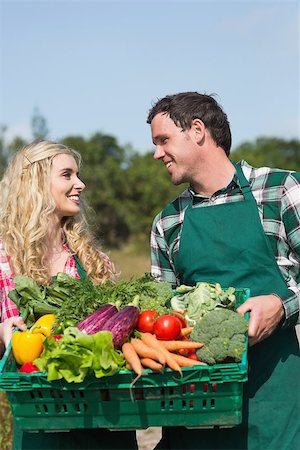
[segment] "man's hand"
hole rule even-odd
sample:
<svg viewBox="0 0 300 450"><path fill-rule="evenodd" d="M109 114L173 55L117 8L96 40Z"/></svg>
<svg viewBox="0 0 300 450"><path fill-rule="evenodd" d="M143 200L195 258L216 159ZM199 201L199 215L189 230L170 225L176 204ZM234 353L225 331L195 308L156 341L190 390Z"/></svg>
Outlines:
<svg viewBox="0 0 300 450"><path fill-rule="evenodd" d="M282 301L276 295L270 294L272 295L265 295L253 297L246 300L236 311L243 316L246 312L250 312L249 326L248 330L249 344L251 346L263 340L271 335L285 315Z"/></svg>
<svg viewBox="0 0 300 450"><path fill-rule="evenodd" d="M5 347L7 347L10 341L14 331L14 328L17 327L21 330L25 330L27 327L23 320L20 316L15 316L5 320L4 322L0 324L0 342L2 341L3 342Z"/></svg>

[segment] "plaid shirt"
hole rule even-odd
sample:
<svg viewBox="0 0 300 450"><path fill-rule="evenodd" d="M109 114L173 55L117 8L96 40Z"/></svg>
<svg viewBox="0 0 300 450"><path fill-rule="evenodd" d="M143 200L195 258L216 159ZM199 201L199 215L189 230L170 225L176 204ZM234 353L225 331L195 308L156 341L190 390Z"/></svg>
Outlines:
<svg viewBox="0 0 300 450"><path fill-rule="evenodd" d="M290 291L291 295L283 300L286 316L286 324L295 324L299 318L300 288L300 173L264 167L260 168L254 168L242 160L238 164L242 167L245 177L249 182L258 207L259 213L265 233L271 244L277 263ZM202 207L244 200L239 188L239 180L235 174L228 186L214 194L209 198L194 193L191 189L187 189L155 217L152 227L151 236L151 273L162 281L168 281L175 286L180 284L174 265L174 257L178 254L180 241L180 237L186 209L192 200L194 207Z"/></svg>
<svg viewBox="0 0 300 450"><path fill-rule="evenodd" d="M0 322L2 322L6 319L15 316L19 315L19 313L14 302L8 297L8 293L16 287L13 281L14 276L15 276L10 266L9 259L8 255L6 254L3 241L0 238ZM64 268L64 272L72 277L79 278L78 272L76 266L74 256L70 253ZM69 252L68 246L64 243L64 248Z"/></svg>

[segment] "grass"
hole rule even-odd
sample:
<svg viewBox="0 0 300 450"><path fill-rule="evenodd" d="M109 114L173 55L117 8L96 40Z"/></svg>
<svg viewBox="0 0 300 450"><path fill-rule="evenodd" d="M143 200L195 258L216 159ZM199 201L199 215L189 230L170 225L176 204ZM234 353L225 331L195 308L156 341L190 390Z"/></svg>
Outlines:
<svg viewBox="0 0 300 450"><path fill-rule="evenodd" d="M146 246L139 244L130 244L119 250L113 250L107 252L112 261L115 265L116 269L120 274L119 277L123 280L128 280L133 277L137 277L141 276L146 272L150 272L150 263L149 250ZM9 402L8 401L4 392L0 392L0 450L11 450L12 446L13 427L12 414Z"/></svg>
<svg viewBox="0 0 300 450"><path fill-rule="evenodd" d="M128 280L132 277L137 277L141 276L146 272L150 272L150 251L142 245L130 244L125 247L119 250L113 250L108 252L109 257L114 264L118 273L120 273L120 279L124 280Z"/></svg>
<svg viewBox="0 0 300 450"><path fill-rule="evenodd" d="M12 414L10 404L8 401L4 392L0 392L0 450L11 450L12 446L13 427Z"/></svg>

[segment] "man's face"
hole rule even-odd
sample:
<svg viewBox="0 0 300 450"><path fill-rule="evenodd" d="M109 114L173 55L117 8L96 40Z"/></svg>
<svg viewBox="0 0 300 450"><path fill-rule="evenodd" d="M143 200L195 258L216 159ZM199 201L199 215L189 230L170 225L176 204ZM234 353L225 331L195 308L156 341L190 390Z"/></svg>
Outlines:
<svg viewBox="0 0 300 450"><path fill-rule="evenodd" d="M198 147L194 138L194 134L192 129L184 131L180 127L176 126L172 119L167 115L159 112L153 119L151 123L152 140L156 148L154 155L154 159L163 161L171 177L172 183L176 185L187 182L192 184L193 176L198 158Z"/></svg>

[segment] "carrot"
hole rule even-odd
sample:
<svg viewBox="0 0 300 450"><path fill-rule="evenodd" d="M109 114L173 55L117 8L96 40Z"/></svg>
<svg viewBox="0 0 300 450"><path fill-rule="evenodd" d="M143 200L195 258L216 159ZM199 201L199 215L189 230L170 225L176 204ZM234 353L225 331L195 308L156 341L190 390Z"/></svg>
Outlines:
<svg viewBox="0 0 300 450"><path fill-rule="evenodd" d="M203 347L204 344L199 342L188 341L178 340L171 340L169 341L161 341L161 343L166 349L170 351L174 351L182 349L197 349Z"/></svg>
<svg viewBox="0 0 300 450"><path fill-rule="evenodd" d="M142 367L140 359L133 346L130 342L125 342L122 347L122 352L127 363L138 376L139 378L142 374Z"/></svg>
<svg viewBox="0 0 300 450"><path fill-rule="evenodd" d="M165 357L161 352L157 352L154 348L144 343L141 339L137 338L132 338L130 342L133 346L137 354L142 358L150 358L150 359L158 361L161 365L165 365L166 361Z"/></svg>
<svg viewBox="0 0 300 450"><path fill-rule="evenodd" d="M139 357L134 349L134 348L130 342L125 342L122 346L122 352L127 363L137 375L132 382L131 381L129 392L130 390L130 396L133 403L135 399L133 392L133 386L136 382L143 374L143 368Z"/></svg>
<svg viewBox="0 0 300 450"><path fill-rule="evenodd" d="M179 365L181 367L191 367L195 365L206 365L205 363L177 354L173 353L175 354L172 354L175 360Z"/></svg>
<svg viewBox="0 0 300 450"><path fill-rule="evenodd" d="M141 362L142 364L145 368L149 368L155 371L162 370L164 366L155 360L154 360L150 358L141 358Z"/></svg>
<svg viewBox="0 0 300 450"><path fill-rule="evenodd" d="M152 347L157 351L161 352L165 356L167 365L173 370L178 371L182 377L182 372L180 367L173 357L174 355L167 350L161 343L162 341L157 340L156 336L149 333L142 333L141 336L142 341L144 342L148 345Z"/></svg>
<svg viewBox="0 0 300 450"><path fill-rule="evenodd" d="M188 335L193 331L193 327L192 326L190 327L185 327L181 329L180 336L183 337Z"/></svg>

